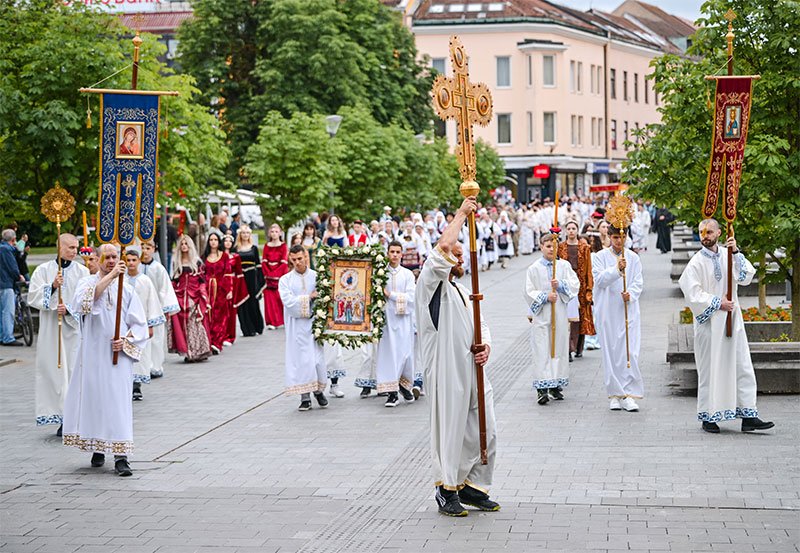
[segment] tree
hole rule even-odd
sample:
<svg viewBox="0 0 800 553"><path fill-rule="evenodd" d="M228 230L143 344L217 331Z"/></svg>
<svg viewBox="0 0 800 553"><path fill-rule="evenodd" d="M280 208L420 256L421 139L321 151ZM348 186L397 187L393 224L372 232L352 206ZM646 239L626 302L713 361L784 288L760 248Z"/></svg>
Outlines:
<svg viewBox="0 0 800 553"><path fill-rule="evenodd" d="M69 6L47 0L30 0L25 2L0 3L0 117L0 217L29 225L31 230L53 231L48 222L42 230L38 199L58 181L75 197L79 210L96 202L98 182L98 124L96 95L89 98L93 113L93 128L86 129L87 96L77 92L80 87L91 85L116 72L130 62L132 51L129 32L120 25L117 18L91 10L76 2ZM214 118L191 99L196 92L190 77L174 75L167 67L154 59L165 51L152 35L143 35L140 88L180 90L181 97L164 99L169 115L169 127L175 129L165 141L162 137L159 159L164 178L161 182L162 190L177 191L179 187L189 195L197 195L207 184L218 183L228 159L228 152ZM130 88L130 72L125 70L101 84L110 88ZM79 219L75 217L65 230L77 229Z"/></svg>
<svg viewBox="0 0 800 553"><path fill-rule="evenodd" d="M622 178L633 184L632 193L674 209L676 216L692 226L700 221L710 153L713 114L706 102L713 94L713 85L703 79L724 67L727 23L722 16L731 7L736 13L734 50L736 74L761 74L754 86L750 126L738 202L738 212L735 227L737 241L752 259L766 259L778 269L772 275L763 263L757 268L760 281L792 281L792 339L800 342L800 177L800 78L796 58L800 45L800 13L793 2L761 0L710 0L703 5L704 17L698 21L700 28L692 38L693 45L688 52L692 59L666 55L653 61L655 88L663 100L661 108L662 122L643 131L640 143L629 155Z"/></svg>
<svg viewBox="0 0 800 553"><path fill-rule="evenodd" d="M496 150L488 143L479 138L475 143L476 163L476 179L481 187L481 191L478 196L479 202L486 203L492 200L489 195L489 190L505 184L505 167L503 162Z"/></svg>

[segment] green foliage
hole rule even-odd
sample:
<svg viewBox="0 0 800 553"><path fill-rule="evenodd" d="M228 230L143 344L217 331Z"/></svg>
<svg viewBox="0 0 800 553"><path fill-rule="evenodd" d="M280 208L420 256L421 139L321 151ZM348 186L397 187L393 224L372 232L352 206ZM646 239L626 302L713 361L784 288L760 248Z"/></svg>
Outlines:
<svg viewBox="0 0 800 553"><path fill-rule="evenodd" d="M481 187L481 191L477 199L484 204L491 200L488 193L489 190L505 184L505 167L503 162L496 150L488 143L479 138L475 143L476 161L476 169L477 181Z"/></svg>
<svg viewBox="0 0 800 553"><path fill-rule="evenodd" d="M39 198L58 181L76 198L77 210L93 211L97 196L98 172L98 99L91 94L93 129L86 129L87 96L78 92L79 87L89 86L125 67L131 61L132 47L127 30L120 26L117 18L94 11L75 1L71 7L47 0L31 0L0 5L0 117L0 221L17 220L25 230L54 231L39 213ZM196 92L191 77L175 75L155 58L165 51L152 35L143 35L139 87L143 89L176 89L182 96L164 99L162 114L168 109L170 129L180 129L161 142L159 161L163 173L162 190L175 191L180 187L191 197L211 182L218 183L229 154L214 118L191 99ZM99 85L110 88L130 88L130 72L129 68ZM80 219L75 216L65 230L77 230Z"/></svg>

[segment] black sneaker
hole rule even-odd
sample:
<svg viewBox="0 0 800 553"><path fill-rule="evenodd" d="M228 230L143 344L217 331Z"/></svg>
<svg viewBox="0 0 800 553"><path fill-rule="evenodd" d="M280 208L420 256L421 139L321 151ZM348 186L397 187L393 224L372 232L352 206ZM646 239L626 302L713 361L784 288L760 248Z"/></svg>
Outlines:
<svg viewBox="0 0 800 553"><path fill-rule="evenodd" d="M774 423L770 421L762 421L756 417L751 418L742 418L742 426L741 428L742 432L748 432L761 430L765 430L775 427Z"/></svg>
<svg viewBox="0 0 800 553"><path fill-rule="evenodd" d="M310 400L302 400L298 409L300 411L307 411L311 409L312 408Z"/></svg>
<svg viewBox="0 0 800 553"><path fill-rule="evenodd" d="M555 387L557 388L550 388L548 392L550 397L555 400L564 400L564 396L560 387Z"/></svg>
<svg viewBox="0 0 800 553"><path fill-rule="evenodd" d="M500 505L496 502L490 500L488 494L480 491L467 485L458 492L459 499L462 504L475 507L482 511L488 511L492 512L500 510Z"/></svg>
<svg viewBox="0 0 800 553"><path fill-rule="evenodd" d="M702 429L707 432L712 433L720 433L720 429L718 425L716 423L703 421L702 424Z"/></svg>
<svg viewBox="0 0 800 553"><path fill-rule="evenodd" d="M115 469L118 475L122 477L132 476L132 471L126 457L115 460Z"/></svg>
<svg viewBox="0 0 800 553"><path fill-rule="evenodd" d="M56 436L61 437L63 436L63 425L64 424L60 425L58 429L57 428Z"/></svg>
<svg viewBox="0 0 800 553"><path fill-rule="evenodd" d="M415 397L412 392L402 386L399 386L399 391L400 393L403 397L406 402L411 402L415 401Z"/></svg>
<svg viewBox="0 0 800 553"><path fill-rule="evenodd" d="M371 388L369 387L362 387L362 390L359 397L363 399L369 397L371 393Z"/></svg>
<svg viewBox="0 0 800 553"><path fill-rule="evenodd" d="M326 408L328 405L328 400L324 394L324 393L320 392L319 393L315 393L314 396L320 408Z"/></svg>
<svg viewBox="0 0 800 553"><path fill-rule="evenodd" d="M548 391L547 389L538 389L537 391L538 397L537 401L539 405L544 405L548 403L549 402Z"/></svg>
<svg viewBox="0 0 800 553"><path fill-rule="evenodd" d="M437 488L435 497L438 507L439 514L440 513L447 516L456 517L464 517L468 515L468 511L462 506L459 500L459 496L458 492L445 490L441 486Z"/></svg>
<svg viewBox="0 0 800 553"><path fill-rule="evenodd" d="M399 402L398 392L389 392L387 400L385 404L385 407L389 408L393 408L397 406Z"/></svg>
<svg viewBox="0 0 800 553"><path fill-rule="evenodd" d="M387 392L380 392L376 394L378 395L376 396L381 397L385 397L389 395L389 393Z"/></svg>
<svg viewBox="0 0 800 553"><path fill-rule="evenodd" d="M134 401L141 401L143 397L143 395L141 389L141 383L138 383L138 382L133 384L133 390L132 397Z"/></svg>
<svg viewBox="0 0 800 553"><path fill-rule="evenodd" d="M105 462L105 455L101 453L93 453L91 460L91 467L102 467Z"/></svg>
<svg viewBox="0 0 800 553"><path fill-rule="evenodd" d="M573 354L571 351L569 354L569 358L568 360L570 363L573 362Z"/></svg>
<svg viewBox="0 0 800 553"><path fill-rule="evenodd" d="M581 358L583 357L583 353L581 352L576 352L574 356L576 358Z"/></svg>

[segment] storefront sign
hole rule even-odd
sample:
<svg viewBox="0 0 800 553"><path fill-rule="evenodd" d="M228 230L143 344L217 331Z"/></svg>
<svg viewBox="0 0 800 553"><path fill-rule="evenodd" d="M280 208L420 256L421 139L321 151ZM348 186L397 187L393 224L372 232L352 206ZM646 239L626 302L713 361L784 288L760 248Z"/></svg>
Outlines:
<svg viewBox="0 0 800 553"><path fill-rule="evenodd" d="M543 179L549 178L550 174L550 166L542 164L533 167L533 177Z"/></svg>
<svg viewBox="0 0 800 553"><path fill-rule="evenodd" d="M590 174L608 174L610 168L608 163L599 163L591 162L586 164L586 172Z"/></svg>

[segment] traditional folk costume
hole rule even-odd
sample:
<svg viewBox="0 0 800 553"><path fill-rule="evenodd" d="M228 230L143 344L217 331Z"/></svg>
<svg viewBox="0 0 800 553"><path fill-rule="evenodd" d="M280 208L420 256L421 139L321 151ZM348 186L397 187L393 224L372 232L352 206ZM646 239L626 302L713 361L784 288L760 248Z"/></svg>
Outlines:
<svg viewBox="0 0 800 553"><path fill-rule="evenodd" d="M132 287L137 295L144 310L148 329L152 328L155 336L155 328L164 325L166 321L157 292L152 282L146 275L140 273L135 276L125 275L125 283ZM137 388L136 384L149 383L151 379L152 357L153 344L148 332L148 338L143 345L140 357L133 365L133 376L134 388Z"/></svg>
<svg viewBox="0 0 800 553"><path fill-rule="evenodd" d="M233 292L232 298L226 302L228 311L227 322L226 341L233 345L236 338L236 329L238 309L249 299L249 295L242 268L242 264L241 257L235 253L228 253L229 257L228 273L224 276L230 281L230 287Z"/></svg>
<svg viewBox="0 0 800 553"><path fill-rule="evenodd" d="M459 284L449 280L451 268L458 262L451 255L445 255L437 246L424 265L418 280L415 293L415 312L423 362L426 368L425 383L431 406L430 422L434 484L448 491L460 490L465 486L486 494L491 486L496 456L496 429L492 386L487 377L484 386L488 465L481 465L480 460L478 406L476 373L472 348L474 335L473 309L468 290ZM482 342L491 345L491 333L485 322L481 320Z"/></svg>
<svg viewBox="0 0 800 553"><path fill-rule="evenodd" d="M179 303L180 311L171 318L170 350L184 356L186 362L203 361L211 355L207 314L208 310L208 297L202 264L199 264L195 272L188 266L182 266L180 274L173 277L173 284Z"/></svg>
<svg viewBox="0 0 800 553"><path fill-rule="evenodd" d="M68 311L62 318L62 346L61 369L58 368L58 290L51 287L58 273L57 261L51 260L37 267L31 276L27 299L30 306L39 310L39 333L37 346L35 371L36 391L35 413L37 425L62 424L64 401L80 343L79 321L76 312L71 310L69 304L80 280L89 275L89 271L78 262L62 260L62 301L67 307Z"/></svg>
<svg viewBox="0 0 800 553"><path fill-rule="evenodd" d="M568 262L560 259L556 259L556 278L559 282L557 290L558 298L555 303L556 331L555 357L551 357L552 308L547 296L552 292L553 264L542 257L528 268L524 293L531 322L530 341L533 358L533 388L537 390L540 404L547 403L548 390L552 391L554 396L560 398L560 392L554 392L561 387L566 387L569 383L568 371L569 361L569 327L567 315L567 304L578 294L580 285L578 278Z"/></svg>
<svg viewBox="0 0 800 553"><path fill-rule="evenodd" d="M388 392L389 397L385 406L394 407L397 403L398 391L402 391L405 401L414 401L412 393L414 375L414 324L413 315L415 296L415 277L411 271L401 266L394 268L390 266L386 269L389 274L389 282L387 286L390 292L386 305L386 322L378 347L377 372L377 389L379 393Z"/></svg>
<svg viewBox="0 0 800 553"><path fill-rule="evenodd" d="M283 310L278 289L278 280L289 271L287 257L287 244L282 242L279 246L272 246L265 244L263 252L262 269L266 284L264 292L264 317L267 328L277 328L284 325Z"/></svg>
<svg viewBox="0 0 800 553"><path fill-rule="evenodd" d="M180 307L168 272L160 262L152 260L148 263L142 262L138 270L147 276L152 281L158 294L161 308L166 320L179 311ZM168 349L167 330L169 324L154 326L151 340L150 351L150 377L158 377L163 376L163 367Z"/></svg>
<svg viewBox="0 0 800 553"><path fill-rule="evenodd" d="M229 318L231 314L230 305L231 300L227 299L228 294L233 295L233 288L234 282L230 275L232 261L226 252L221 252L219 257L215 262L207 258L204 263L207 290L210 309L208 316L209 340L212 348L216 348L217 352L221 351L228 338L229 328Z"/></svg>
<svg viewBox="0 0 800 553"><path fill-rule="evenodd" d="M237 250L241 263L249 297L238 307L238 317L243 336L247 337L262 333L264 329L264 320L258 303L264 291L264 285L263 273L260 267L259 255L256 246L252 246L247 250Z"/></svg>
<svg viewBox="0 0 800 553"><path fill-rule="evenodd" d="M591 249L585 241L579 239L578 244L572 245L562 242L558 245L558 257L569 262L571 267L578 277L580 288L577 296L571 300L570 307L575 307L577 314L576 320L570 319L570 354L574 353L578 357L582 357L584 346L585 336L595 334L595 329L592 306L593 296L593 278Z"/></svg>
<svg viewBox="0 0 800 553"><path fill-rule="evenodd" d="M124 456L133 450L133 418L132 401L133 363L139 359L148 336L146 315L138 296L130 285L124 284L119 335L124 341L123 350L119 352L118 363L114 366L111 343L115 330L118 279L114 279L96 301L94 297L95 289L101 277L95 274L81 279L71 301L71 308L80 318L81 338L75 367L65 401L63 439L64 445L77 447L83 451Z"/></svg>
<svg viewBox="0 0 800 553"><path fill-rule="evenodd" d="M644 393L643 381L639 365L639 358L641 338L639 298L643 289L643 281L640 257L630 249L625 251L626 266L625 277L630 298L627 308L630 361L630 368L627 367L625 316L625 308L622 296L623 288L623 277L618 268L619 256L611 246L595 253L593 271L596 326L600 342L607 395L612 401L612 410L620 408L614 400L623 401L622 405L626 410L637 410L639 407L628 409L625 399L630 398L638 399L643 397Z"/></svg>
<svg viewBox="0 0 800 553"><path fill-rule="evenodd" d="M691 258L679 281L681 289L694 316L694 348L698 379L698 419L704 423L713 423L739 418L750 419L759 417L756 402L757 386L742 315L738 305L738 285L749 285L755 273L754 267L741 252L734 254L732 300L737 304L732 311L732 337L726 337L726 322L727 312L720 310L721 301L727 296L726 280L728 259L726 247L720 245L716 253L706 248L702 249Z"/></svg>

